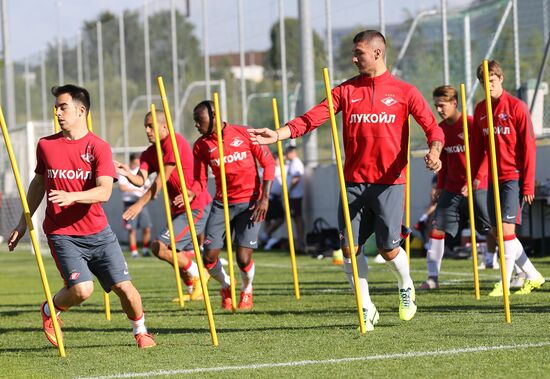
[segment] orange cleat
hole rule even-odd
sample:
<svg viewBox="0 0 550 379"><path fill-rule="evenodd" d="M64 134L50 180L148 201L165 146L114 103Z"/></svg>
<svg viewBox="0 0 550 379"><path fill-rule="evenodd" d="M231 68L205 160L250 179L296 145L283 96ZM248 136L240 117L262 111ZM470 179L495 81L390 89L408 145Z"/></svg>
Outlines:
<svg viewBox="0 0 550 379"><path fill-rule="evenodd" d="M42 315L43 327L44 333L48 340L53 346L58 347L58 345L53 324L52 318L47 316L44 311L44 308L47 302L45 302L41 305L40 309L41 317ZM60 318L56 316L59 324L61 327L61 322Z"/></svg>
<svg viewBox="0 0 550 379"><path fill-rule="evenodd" d="M240 301L237 308L245 310L249 310L253 308L253 296L252 292L241 292L240 297Z"/></svg>
<svg viewBox="0 0 550 379"><path fill-rule="evenodd" d="M156 346L156 344L151 334L147 333L139 333L134 336L134 337L136 341L138 348L143 349L151 348L152 347Z"/></svg>
<svg viewBox="0 0 550 379"><path fill-rule="evenodd" d="M232 306L231 291L230 287L226 287L228 288L222 288L220 292L221 293L222 301L221 307L225 310L232 310Z"/></svg>

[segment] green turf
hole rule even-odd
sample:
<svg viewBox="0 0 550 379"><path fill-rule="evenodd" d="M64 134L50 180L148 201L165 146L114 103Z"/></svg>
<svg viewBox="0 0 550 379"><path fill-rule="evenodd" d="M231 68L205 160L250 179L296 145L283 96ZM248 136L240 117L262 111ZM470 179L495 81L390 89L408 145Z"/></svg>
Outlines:
<svg viewBox="0 0 550 379"><path fill-rule="evenodd" d="M326 361L295 367L266 367L217 372L194 372L188 377L314 377L319 378L352 377L546 377L550 371L550 346L531 347L429 356L382 357L391 354L549 342L549 287L525 297L512 296L512 325L505 324L501 299L493 299L486 296L493 282L498 279L498 271L480 271L483 298L479 302L473 298L470 279L471 261L444 260L441 280L447 284L440 291L418 295L418 314L411 322L400 322L397 311L398 299L394 277L383 265L371 265L370 278L372 297L380 312L380 323L373 332L359 337L354 301L340 267L332 265L329 260L317 260L302 256L298 258L302 297L299 302L294 299L289 260L284 253L256 253L255 307L253 311L234 315L220 310L219 285L214 281L209 284L220 347L213 347L202 302L187 303L183 310L169 301L176 295L172 269L168 265L153 258L128 260L135 284L142 294L148 327L156 336L158 347L143 351L136 349L128 324L115 296L111 296L113 318L109 323L104 319L101 292L97 292L82 306L62 315L67 355L63 360L43 336L38 308L44 298L34 258L27 250L14 253L0 252L0 377L82 377L144 372L305 361ZM57 289L61 282L52 260L45 256L45 264L52 289ZM418 283L425 277L425 264L420 258L412 261L414 279ZM533 261L544 275L550 277L550 257ZM369 360L329 363L328 359L380 356Z"/></svg>

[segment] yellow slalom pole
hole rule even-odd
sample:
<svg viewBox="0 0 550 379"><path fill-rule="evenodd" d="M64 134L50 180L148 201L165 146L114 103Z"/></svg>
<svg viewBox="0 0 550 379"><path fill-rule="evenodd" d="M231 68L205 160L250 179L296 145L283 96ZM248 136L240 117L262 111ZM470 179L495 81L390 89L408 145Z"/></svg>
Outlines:
<svg viewBox="0 0 550 379"><path fill-rule="evenodd" d="M489 77L488 60L483 60L483 71L485 94L486 103L487 121L489 140L491 172L493 185L493 190L497 228L500 264L503 294L505 316L505 320L507 323L511 323L510 307L509 301L508 284L506 277L506 269L503 235L501 208L497 167L493 116L489 84Z"/></svg>
<svg viewBox="0 0 550 379"><path fill-rule="evenodd" d="M55 309L52 298L48 281L43 262L39 244L32 220L26 195L21 181L20 174L10 138L1 106L0 107L0 124L16 182L24 213L24 214L35 255L42 283L43 288L47 301L50 310L52 310L52 315L55 315ZM56 316L52 317L52 321L58 346L59 355L62 357L66 357L64 346L64 342L61 333L60 326Z"/></svg>
<svg viewBox="0 0 550 379"><path fill-rule="evenodd" d="M342 162L338 133L335 116L328 69L324 67L323 74L326 94L327 106L329 110L332 135L336 159L341 195L342 206L350 252L355 292L355 296L359 321L360 334L366 334L366 327L364 323L364 317L360 289L358 284L359 280L355 252L355 248L350 216Z"/></svg>
<svg viewBox="0 0 550 379"><path fill-rule="evenodd" d="M54 130L55 134L59 133L60 129L60 127L58 119L56 112L56 106L53 107L54 121Z"/></svg>
<svg viewBox="0 0 550 379"><path fill-rule="evenodd" d="M411 188L410 181L410 165L411 161L410 156L410 140L411 130L410 126L411 124L409 115L408 120L408 125L409 133L408 137L407 154L406 178L405 191L405 225L408 229L410 226L410 192ZM405 240L405 249L408 259L410 266L410 233Z"/></svg>
<svg viewBox="0 0 550 379"><path fill-rule="evenodd" d="M110 321L111 319L110 301L110 297L108 293L104 291L103 295L105 311L105 316L106 320ZM91 114L91 111L88 111L87 118L86 116L87 127L89 131L93 133L93 126Z"/></svg>
<svg viewBox="0 0 550 379"><path fill-rule="evenodd" d="M164 202L165 211L167 223L170 235L170 244L171 248L177 288L179 303L180 307L184 308L184 301L180 275L174 231L173 227L171 211L168 192L167 190L163 159L157 122L155 105L151 103L150 108L155 138L155 142L159 169L159 174L161 179Z"/></svg>
<svg viewBox="0 0 550 379"><path fill-rule="evenodd" d="M294 284L295 297L299 300L300 298L300 292L297 268L293 235L293 229L291 219L289 201L289 197L287 185L287 181L285 169L282 142L278 140L277 145L282 184L283 197L285 208L285 214L289 243L289 247L291 259L292 272ZM274 126L276 131L280 128L280 124L276 97L272 99L272 104L274 119Z"/></svg>
<svg viewBox="0 0 550 379"><path fill-rule="evenodd" d="M169 106L162 77L158 75L157 81L170 137L171 142L173 149L176 166L181 188L188 221L190 235L191 235L196 260L198 267L201 286L203 292L205 308L207 313L212 343L214 346L218 346L218 340L208 290L206 278L204 276L204 266L199 246L187 189L180 158L179 149L178 149Z"/></svg>
<svg viewBox="0 0 550 379"><path fill-rule="evenodd" d="M465 153L468 196L468 203L471 235L472 257L475 299L480 300L479 276L478 271L477 240L475 223L474 204L473 199L474 195L472 183L471 170L470 154L469 139L466 98L465 89L463 82L460 86L462 110L462 116L464 140Z"/></svg>
<svg viewBox="0 0 550 379"><path fill-rule="evenodd" d="M232 311L236 313L236 300L235 281L233 264L232 241L232 236L230 226L227 189L224 156L223 135L222 137L221 119L218 95L216 91L214 95L215 120L218 146L220 167L220 173L222 189L222 193L224 212L226 239L226 245L228 257L228 261L230 281L230 288L232 303Z"/></svg>

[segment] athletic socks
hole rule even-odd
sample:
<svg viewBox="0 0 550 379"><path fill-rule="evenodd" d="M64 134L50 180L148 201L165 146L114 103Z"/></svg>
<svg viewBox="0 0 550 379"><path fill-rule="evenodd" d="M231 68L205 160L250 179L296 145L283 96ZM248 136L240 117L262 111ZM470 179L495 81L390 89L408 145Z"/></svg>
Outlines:
<svg viewBox="0 0 550 379"><path fill-rule="evenodd" d="M47 301L44 305L43 310L45 315L49 317L51 317L51 312ZM53 298L52 301L54 304L55 309L56 307L56 315L59 315L61 311L64 311L64 309L62 309L56 306Z"/></svg>
<svg viewBox="0 0 550 379"><path fill-rule="evenodd" d="M369 289L368 284L368 264L366 258L363 254L358 254L356 257L359 281L359 287L361 295L362 303L362 307L365 309L370 309L372 306L372 301L370 297ZM344 258L344 270L347 279L353 291L355 292L355 288L353 278L352 267L351 262L351 258Z"/></svg>
<svg viewBox="0 0 550 379"><path fill-rule="evenodd" d="M196 263L190 259L189 260L188 264L184 267L183 266L183 270L187 271L192 278L194 277L198 277L199 275L198 267Z"/></svg>
<svg viewBox="0 0 550 379"><path fill-rule="evenodd" d="M526 279L531 279L540 278L542 275L536 269L530 260L529 260L521 243L516 237L515 235L512 235L513 239L508 241L505 240L505 253L509 249L513 249L515 256L515 264L521 271L525 272ZM507 268L507 277L508 275L508 271L513 271L507 267L514 267L512 266L508 266L508 259L506 260ZM506 235L504 238L507 239Z"/></svg>
<svg viewBox="0 0 550 379"><path fill-rule="evenodd" d="M140 318L134 319L128 317L130 323L133 329L133 334L134 336L141 333L147 333L147 330L145 326L145 319L144 314L143 312Z"/></svg>
<svg viewBox="0 0 550 379"><path fill-rule="evenodd" d="M430 246L427 252L427 256L426 261L427 263L428 277L433 278L438 278L443 257L444 253L445 238L443 234L443 236L436 236L432 234L430 240Z"/></svg>
<svg viewBox="0 0 550 379"><path fill-rule="evenodd" d="M408 259L406 252L403 248L399 247L399 251L395 258L389 261L386 261L386 264L394 274L396 276L398 283L398 288L401 289L415 288L410 274Z"/></svg>
<svg viewBox="0 0 550 379"><path fill-rule="evenodd" d="M249 264L243 269L239 270L241 271L242 286L241 284L241 291L245 293L251 293L253 288L252 289L252 284L255 273L255 265L253 260L251 259Z"/></svg>
<svg viewBox="0 0 550 379"><path fill-rule="evenodd" d="M222 287L222 288L226 288L230 286L230 281L229 277L224 270L220 260L216 259L214 263L210 265L205 265L208 270L211 276L221 283ZM197 270L197 274L198 276L198 272Z"/></svg>

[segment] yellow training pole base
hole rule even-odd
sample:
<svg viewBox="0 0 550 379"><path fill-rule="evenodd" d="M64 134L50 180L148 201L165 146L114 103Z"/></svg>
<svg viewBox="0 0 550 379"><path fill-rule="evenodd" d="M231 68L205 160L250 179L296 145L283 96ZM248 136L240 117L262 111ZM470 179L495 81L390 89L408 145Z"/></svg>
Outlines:
<svg viewBox="0 0 550 379"><path fill-rule="evenodd" d="M280 170L285 211L285 220L286 220L290 254L295 296L298 301L300 298L300 292L297 268L293 232L289 202L289 198L283 152L282 143L281 141L277 141L277 146ZM276 98L272 98L272 106L274 118L274 124L275 130L278 130L280 126L277 102Z"/></svg>
<svg viewBox="0 0 550 379"><path fill-rule="evenodd" d="M509 286L507 281L504 244L503 237L503 232L500 197L498 175L496 152L494 130L492 107L490 92L488 61L484 59L483 64L483 72L485 92L486 107L490 154L489 153L491 171L493 186L493 190L497 228L500 264L505 316L505 322L511 323L510 307L509 300Z"/></svg>
<svg viewBox="0 0 550 379"><path fill-rule="evenodd" d="M103 294L105 310L105 316L107 321L111 321L110 299L109 293L105 292Z"/></svg>

